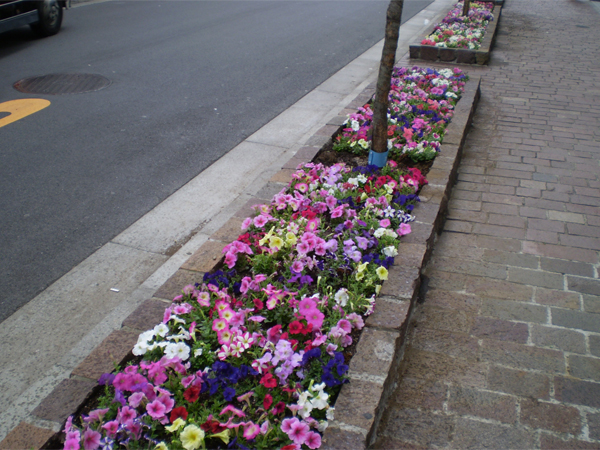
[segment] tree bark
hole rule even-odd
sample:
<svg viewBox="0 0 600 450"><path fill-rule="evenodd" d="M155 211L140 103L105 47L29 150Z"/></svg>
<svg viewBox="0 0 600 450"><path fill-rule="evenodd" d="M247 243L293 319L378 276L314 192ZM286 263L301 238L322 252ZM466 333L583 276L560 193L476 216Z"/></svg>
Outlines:
<svg viewBox="0 0 600 450"><path fill-rule="evenodd" d="M462 15L467 17L470 6L471 0L464 0Z"/></svg>
<svg viewBox="0 0 600 450"><path fill-rule="evenodd" d="M375 99L373 105L373 123L372 150L379 153L385 153L387 150L387 139L388 121L387 117L391 79L398 41L403 4L403 0L391 0L387 10L385 35L384 44L377 82Z"/></svg>

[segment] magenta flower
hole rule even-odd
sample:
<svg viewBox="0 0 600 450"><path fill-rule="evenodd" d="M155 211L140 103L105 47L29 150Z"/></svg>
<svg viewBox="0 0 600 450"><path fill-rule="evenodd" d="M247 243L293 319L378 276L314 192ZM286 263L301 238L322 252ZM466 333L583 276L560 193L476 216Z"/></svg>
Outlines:
<svg viewBox="0 0 600 450"><path fill-rule="evenodd" d="M64 445L64 450L79 450L80 448L79 440L77 439L67 439Z"/></svg>
<svg viewBox="0 0 600 450"><path fill-rule="evenodd" d="M255 217L253 222L256 227L261 228L268 222L268 220L264 215L260 215L256 217Z"/></svg>
<svg viewBox="0 0 600 450"><path fill-rule="evenodd" d="M313 298L305 298L300 301L298 305L299 313L303 315L305 315L315 309L316 309L316 302L311 299Z"/></svg>
<svg viewBox="0 0 600 450"><path fill-rule="evenodd" d="M299 419L295 417L291 418L287 418L282 421L281 430L287 434L292 431L292 426L300 421L299 420Z"/></svg>
<svg viewBox="0 0 600 450"><path fill-rule="evenodd" d="M136 410L124 405L119 411L118 416L117 414L117 419L119 423L124 424L129 421L133 420L137 415Z"/></svg>
<svg viewBox="0 0 600 450"><path fill-rule="evenodd" d="M319 310L315 308L315 309L311 310L310 313L304 315L308 323L313 325L313 329L316 330L320 329L323 323L324 318L324 314L319 311Z"/></svg>
<svg viewBox="0 0 600 450"><path fill-rule="evenodd" d="M289 438L295 443L300 445L304 444L309 434L309 428L307 424L299 421L291 425L291 430L287 433Z"/></svg>
<svg viewBox="0 0 600 450"><path fill-rule="evenodd" d="M108 422L101 427L102 429L106 430L106 433L109 437L114 438L118 430L119 424L116 420L114 420Z"/></svg>
<svg viewBox="0 0 600 450"><path fill-rule="evenodd" d="M89 428L84 432L82 442L83 440L83 445L85 450L96 450L100 444L101 434Z"/></svg>
<svg viewBox="0 0 600 450"><path fill-rule="evenodd" d="M309 432L304 443L307 446L311 449L316 449L320 447L321 445L321 437L319 433L313 432Z"/></svg>
<svg viewBox="0 0 600 450"><path fill-rule="evenodd" d="M411 233L411 228L409 224L403 223L402 223L398 229L397 231L398 235L402 236Z"/></svg>
<svg viewBox="0 0 600 450"><path fill-rule="evenodd" d="M150 403L145 407L148 413L153 419L158 420L164 417L167 409L163 403L158 399Z"/></svg>
<svg viewBox="0 0 600 450"><path fill-rule="evenodd" d="M260 431L260 427L256 424L250 421L249 420L244 427L243 435L245 439L252 440L258 435Z"/></svg>

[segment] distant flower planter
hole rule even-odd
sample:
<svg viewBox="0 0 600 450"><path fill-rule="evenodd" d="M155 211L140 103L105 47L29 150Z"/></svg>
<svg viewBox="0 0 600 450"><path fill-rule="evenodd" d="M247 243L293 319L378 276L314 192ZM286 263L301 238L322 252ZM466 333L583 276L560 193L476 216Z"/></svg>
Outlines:
<svg viewBox="0 0 600 450"><path fill-rule="evenodd" d="M409 46L411 59L415 59L431 61L451 62L461 64L470 64L485 65L489 63L490 55L495 39L503 2L503 0L497 0L490 2L496 5L491 12L494 19L490 21L485 29L485 34L478 49L460 48L451 48L442 46L424 45L421 43L412 44ZM439 24L433 24L426 34L428 38L434 33ZM485 0L479 2L485 2Z"/></svg>

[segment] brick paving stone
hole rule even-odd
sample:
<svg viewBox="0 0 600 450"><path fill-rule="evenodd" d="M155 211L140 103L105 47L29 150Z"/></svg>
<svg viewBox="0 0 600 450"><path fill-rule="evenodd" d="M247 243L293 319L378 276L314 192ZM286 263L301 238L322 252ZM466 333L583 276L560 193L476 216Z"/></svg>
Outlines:
<svg viewBox="0 0 600 450"><path fill-rule="evenodd" d="M543 374L515 369L511 369L494 365L490 365L487 381L487 388L491 390L521 396L541 399L550 400L550 389L551 381L549 376Z"/></svg>
<svg viewBox="0 0 600 450"><path fill-rule="evenodd" d="M470 331L470 334L479 338L486 339L490 339L515 342L523 344L527 343L529 336L529 328L528 324L524 323L511 322L511 321L479 316L475 318L475 322Z"/></svg>
<svg viewBox="0 0 600 450"><path fill-rule="evenodd" d="M401 380L398 389L396 389L390 401L394 408L400 409L407 408L414 408L435 410L442 411L447 398L447 393L448 387L440 381L418 378L411 378L410 373L404 375Z"/></svg>
<svg viewBox="0 0 600 450"><path fill-rule="evenodd" d="M535 291L535 302L541 304L551 306L555 306L563 308L576 309L581 309L581 304L580 295L576 293L559 290L554 290L541 288L537 287Z"/></svg>
<svg viewBox="0 0 600 450"><path fill-rule="evenodd" d="M600 408L600 383L579 380L575 378L555 377L555 398L559 401L578 405L582 405L596 408Z"/></svg>
<svg viewBox="0 0 600 450"><path fill-rule="evenodd" d="M521 301L526 302L531 301L534 295L534 287L508 282L509 281L487 279L482 277L477 277L469 276L466 281L466 292L472 294L487 298L494 298Z"/></svg>
<svg viewBox="0 0 600 450"><path fill-rule="evenodd" d="M593 381L600 381L600 358L589 357L576 355L568 355L567 360L569 368L569 373L573 376L582 379L587 379Z"/></svg>
<svg viewBox="0 0 600 450"><path fill-rule="evenodd" d="M531 340L533 344L537 346L546 347L567 352L585 354L586 352L585 336L582 332L560 328L544 326L543 325L531 324Z"/></svg>
<svg viewBox="0 0 600 450"><path fill-rule="evenodd" d="M600 313L600 296L596 295L589 295L586 294L582 295L584 306L584 311L591 313Z"/></svg>
<svg viewBox="0 0 600 450"><path fill-rule="evenodd" d="M600 333L600 321L596 315L577 311L565 310L555 308L551 308L552 320L552 324L568 328Z"/></svg>
<svg viewBox="0 0 600 450"><path fill-rule="evenodd" d="M514 368L528 370L536 370L548 373L564 374L566 370L564 359L562 352L514 343L505 341L483 340L481 352L481 360L485 362L500 364Z"/></svg>
<svg viewBox="0 0 600 450"><path fill-rule="evenodd" d="M553 289L562 289L564 285L564 277L560 274L551 273L521 268L508 267L508 280L512 282L517 283Z"/></svg>
<svg viewBox="0 0 600 450"><path fill-rule="evenodd" d="M449 396L447 404L449 411L462 415L467 415L480 417L486 419L496 420L505 423L515 423L517 418L517 403L515 397L483 390L465 387L456 387L452 386L449 391Z"/></svg>
<svg viewBox="0 0 600 450"><path fill-rule="evenodd" d="M591 413L587 414L587 418L589 433L590 438L600 440L600 413Z"/></svg>
<svg viewBox="0 0 600 450"><path fill-rule="evenodd" d="M524 268L537 269L539 265L539 257L533 255L529 255L510 252L505 252L487 249L483 252L482 260L499 264Z"/></svg>
<svg viewBox="0 0 600 450"><path fill-rule="evenodd" d="M509 301L498 301L498 299L487 299L483 298L481 306L480 313L483 316L487 316L510 321L523 321L544 324L548 322L548 311L546 307L529 303L525 303Z"/></svg>
<svg viewBox="0 0 600 450"><path fill-rule="evenodd" d="M523 399L520 404L520 411L521 423L529 426L533 428L543 429L561 433L565 433L578 434L581 429L581 419L579 410L573 407L545 402L533 399Z"/></svg>
<svg viewBox="0 0 600 450"><path fill-rule="evenodd" d="M571 438L563 439L553 435L542 433L540 439L540 450L555 450L559 449L572 450L598 450L600 447L599 443L589 442Z"/></svg>
<svg viewBox="0 0 600 450"><path fill-rule="evenodd" d="M589 294L596 295L600 294L600 279L585 278L572 276L567 276L568 290L579 292L585 294Z"/></svg>
<svg viewBox="0 0 600 450"><path fill-rule="evenodd" d="M449 417L429 411L422 411L405 408L407 409L391 410L389 417L384 418L385 428L393 432L384 432L383 435L391 437L401 436L403 441L412 444L430 448L434 446L444 446L449 442L454 431L455 421L454 417Z"/></svg>
<svg viewBox="0 0 600 450"><path fill-rule="evenodd" d="M455 434L452 444L452 448L463 449L477 449L486 448L495 449L504 448L523 449L534 448L535 436L533 431L524 428L505 425L500 425L468 419L458 419L455 428Z"/></svg>
<svg viewBox="0 0 600 450"><path fill-rule="evenodd" d="M412 338L412 348L430 352L443 354L454 357L458 357L466 359L478 360L479 356L479 348L478 339L465 333L458 333L446 331L430 329L419 326L414 331Z"/></svg>
<svg viewBox="0 0 600 450"><path fill-rule="evenodd" d="M554 272L573 275L577 275L585 277L594 277L594 267L592 264L549 258L540 258L540 268L545 271Z"/></svg>

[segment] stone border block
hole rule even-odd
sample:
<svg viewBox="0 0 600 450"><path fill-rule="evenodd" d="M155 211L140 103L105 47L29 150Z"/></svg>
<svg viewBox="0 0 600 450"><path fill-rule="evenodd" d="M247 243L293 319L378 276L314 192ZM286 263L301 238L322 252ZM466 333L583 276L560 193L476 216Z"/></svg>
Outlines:
<svg viewBox="0 0 600 450"><path fill-rule="evenodd" d="M98 386L96 381L70 378L62 381L32 412L32 416L45 420L59 424L63 424L66 420L68 416L73 414L92 396L94 389Z"/></svg>
<svg viewBox="0 0 600 450"><path fill-rule="evenodd" d="M112 372L115 365L121 365L131 357L131 351L137 341L139 334L137 330L120 329L113 332L103 340L103 342L97 347L72 371L71 376L77 376L97 381L102 374Z"/></svg>
<svg viewBox="0 0 600 450"><path fill-rule="evenodd" d="M227 243L222 240L214 240L208 239L181 267L181 269L192 271L205 273L211 271L217 263L218 264L223 257L223 249ZM242 219L238 219L234 223L239 223ZM239 233L242 233L241 228L239 228Z"/></svg>
<svg viewBox="0 0 600 450"><path fill-rule="evenodd" d="M55 435L54 430L37 427L26 422L20 422L0 443L0 450L30 449L33 448L37 449L45 447L47 442Z"/></svg>
<svg viewBox="0 0 600 450"><path fill-rule="evenodd" d="M491 51L496 38L498 23L501 15L502 3L497 1L492 13L495 19L489 23L480 47L478 50L462 49L455 49L423 45L419 44L423 39L433 33L437 24L432 25L419 40L419 43L414 43L409 46L409 55L412 60L416 59L430 61L439 61L448 63L467 64L486 65L489 63Z"/></svg>
<svg viewBox="0 0 600 450"><path fill-rule="evenodd" d="M142 332L154 327L157 324L161 322L164 315L164 311L170 302L168 303L162 300L153 298L145 301L132 313L122 322L122 327L126 327L130 329Z"/></svg>

